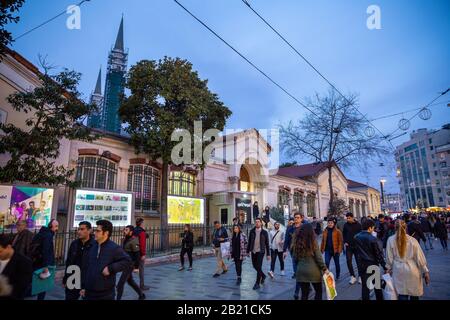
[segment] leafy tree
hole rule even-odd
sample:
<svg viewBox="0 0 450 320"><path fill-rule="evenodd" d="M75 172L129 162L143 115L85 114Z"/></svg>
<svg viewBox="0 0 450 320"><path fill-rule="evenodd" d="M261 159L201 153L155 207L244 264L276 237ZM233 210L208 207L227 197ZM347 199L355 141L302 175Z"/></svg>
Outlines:
<svg viewBox="0 0 450 320"><path fill-rule="evenodd" d="M285 153L292 158L303 157L319 163L327 163L329 192L330 196L329 207L333 207L334 197L332 175L332 168L335 163L344 168L351 166L364 167L367 163L368 158L385 156L389 150L382 142L382 138L375 134L369 137L364 133L369 123L357 112L358 104L355 94L345 98L339 95L335 91L330 89L327 95L317 95L312 98L307 99L305 104L315 113L309 113L302 119L295 122L291 120L285 125L280 125L280 144Z"/></svg>
<svg viewBox="0 0 450 320"><path fill-rule="evenodd" d="M207 80L201 80L198 75L192 68L192 64L183 59L166 57L158 61L142 60L132 67L129 72L126 86L130 91L130 95L124 99L119 111L123 121L128 124L126 131L131 135L131 143L135 148L136 152L146 154L151 158L155 160L159 159L162 163L161 193L161 230L166 230L168 225L167 208L168 180L168 173L169 165L173 163L171 155L173 149L179 141L172 141L172 133L180 129L185 129L192 133L194 132L194 121L202 121L202 128L207 129L213 128L222 131L227 118L231 115L231 111L219 100L217 95L211 92L207 86ZM168 242L168 233L162 235L162 245L166 246ZM194 137L192 144L197 141L199 137ZM202 161L199 165L204 165Z"/></svg>
<svg viewBox="0 0 450 320"><path fill-rule="evenodd" d="M292 161L294 162L286 162L282 163L279 167L282 168L287 167L296 166L298 165L297 161Z"/></svg>
<svg viewBox="0 0 450 320"><path fill-rule="evenodd" d="M334 197L331 205L328 210L328 212L330 215L339 216L343 214L348 210L348 206L346 204L345 200L343 199L338 198Z"/></svg>
<svg viewBox="0 0 450 320"><path fill-rule="evenodd" d="M29 92L18 92L9 96L7 100L12 106L14 110L28 115L24 124L0 124L0 129L3 133L0 137L0 154L6 154L9 159L5 166L0 168L0 181L5 183L26 182L34 184L55 185L67 184L73 185L71 178L73 171L62 165L56 166L54 159L59 158L61 140L65 138L71 140L91 141L97 137L91 134L90 129L84 126L80 121L94 110L95 105L86 104L81 100L77 87L81 74L65 69L55 75L50 75L46 72L38 75L42 85Z"/></svg>
<svg viewBox="0 0 450 320"><path fill-rule="evenodd" d="M2 0L0 3L0 62L5 52L5 47L9 45L13 40L11 36L11 33L6 30L5 27L8 23L17 23L20 18L14 14L21 8L24 3L24 0Z"/></svg>

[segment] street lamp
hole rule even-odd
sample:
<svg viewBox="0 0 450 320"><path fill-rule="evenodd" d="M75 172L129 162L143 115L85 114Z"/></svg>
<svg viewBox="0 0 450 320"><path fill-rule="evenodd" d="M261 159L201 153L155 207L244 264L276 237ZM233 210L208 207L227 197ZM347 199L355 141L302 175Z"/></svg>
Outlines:
<svg viewBox="0 0 450 320"><path fill-rule="evenodd" d="M386 181L386 179L385 178L381 178L380 181L381 196L382 208L383 212L385 208L385 204L384 189L384 185Z"/></svg>

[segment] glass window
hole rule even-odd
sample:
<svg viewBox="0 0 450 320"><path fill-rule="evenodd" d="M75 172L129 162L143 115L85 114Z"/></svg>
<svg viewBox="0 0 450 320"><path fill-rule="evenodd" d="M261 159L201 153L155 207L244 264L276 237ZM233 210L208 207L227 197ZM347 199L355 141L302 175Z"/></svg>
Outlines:
<svg viewBox="0 0 450 320"><path fill-rule="evenodd" d="M82 188L88 188L105 189L110 190L115 189L116 185L116 180L118 168L116 163L108 159L100 157L90 156L80 156L77 161L76 176L76 180L79 181Z"/></svg>
<svg viewBox="0 0 450 320"><path fill-rule="evenodd" d="M145 211L155 211L159 210L159 184L160 174L159 170L148 165L142 164L135 165L130 165L128 172L128 183L127 190L132 191L135 195L135 209Z"/></svg>
<svg viewBox="0 0 450 320"><path fill-rule="evenodd" d="M279 189L277 197L278 199L278 206L279 208L283 208L284 205L289 205L289 191L284 189Z"/></svg>
<svg viewBox="0 0 450 320"><path fill-rule="evenodd" d="M189 196L193 197L196 196L195 187L195 176L189 173L180 171L171 171L169 177L169 194L172 195L185 196Z"/></svg>
<svg viewBox="0 0 450 320"><path fill-rule="evenodd" d="M315 193L308 193L307 198L307 216L312 217L316 216L315 215L315 203L316 197Z"/></svg>
<svg viewBox="0 0 450 320"><path fill-rule="evenodd" d="M300 213L304 213L303 210L304 197L304 193L300 191L295 191L293 197L293 203L294 209L299 211Z"/></svg>

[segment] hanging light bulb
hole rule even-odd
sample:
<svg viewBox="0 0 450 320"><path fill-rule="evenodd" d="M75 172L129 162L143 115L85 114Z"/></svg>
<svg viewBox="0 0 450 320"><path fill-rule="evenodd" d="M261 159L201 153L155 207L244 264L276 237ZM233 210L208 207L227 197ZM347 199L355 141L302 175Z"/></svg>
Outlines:
<svg viewBox="0 0 450 320"><path fill-rule="evenodd" d="M375 131L372 126L367 126L364 131L367 137L373 137L375 135Z"/></svg>
<svg viewBox="0 0 450 320"><path fill-rule="evenodd" d="M419 118L421 118L423 120L429 120L431 118L432 114L430 109L426 107L425 107L421 109L419 113Z"/></svg>
<svg viewBox="0 0 450 320"><path fill-rule="evenodd" d="M404 118L403 118L399 120L398 126L400 129L405 131L409 129L410 125L410 121L408 119Z"/></svg>

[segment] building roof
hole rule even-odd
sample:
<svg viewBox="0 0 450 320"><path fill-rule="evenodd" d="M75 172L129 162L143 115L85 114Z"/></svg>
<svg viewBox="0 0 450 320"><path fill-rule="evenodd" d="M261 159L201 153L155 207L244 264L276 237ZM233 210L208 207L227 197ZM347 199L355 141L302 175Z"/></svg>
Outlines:
<svg viewBox="0 0 450 320"><path fill-rule="evenodd" d="M348 188L366 188L371 187L367 185L350 179L347 179L348 183Z"/></svg>
<svg viewBox="0 0 450 320"><path fill-rule="evenodd" d="M297 178L304 178L314 176L324 170L328 167L328 162L320 162L318 163L313 163L302 165L293 166L287 167L283 167L278 169L277 174L278 175Z"/></svg>
<svg viewBox="0 0 450 320"><path fill-rule="evenodd" d="M94 93L100 95L102 94L101 85L101 69L100 67L99 72L97 80L95 89Z"/></svg>
<svg viewBox="0 0 450 320"><path fill-rule="evenodd" d="M120 50L120 51L124 51L124 46L123 29L123 15L122 17L118 32L116 39L114 48Z"/></svg>

